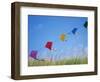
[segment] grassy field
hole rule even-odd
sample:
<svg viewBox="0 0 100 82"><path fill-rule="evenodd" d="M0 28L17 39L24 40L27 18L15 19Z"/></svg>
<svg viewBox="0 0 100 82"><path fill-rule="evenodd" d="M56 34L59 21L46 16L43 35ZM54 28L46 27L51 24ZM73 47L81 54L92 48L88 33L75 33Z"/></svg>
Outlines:
<svg viewBox="0 0 100 82"><path fill-rule="evenodd" d="M72 65L83 64L87 64L88 62L88 61L87 57L73 57L71 58L70 58L66 59L68 58L57 61L47 61L49 60L42 61L36 60L29 58L28 65L29 66L45 66L58 65Z"/></svg>

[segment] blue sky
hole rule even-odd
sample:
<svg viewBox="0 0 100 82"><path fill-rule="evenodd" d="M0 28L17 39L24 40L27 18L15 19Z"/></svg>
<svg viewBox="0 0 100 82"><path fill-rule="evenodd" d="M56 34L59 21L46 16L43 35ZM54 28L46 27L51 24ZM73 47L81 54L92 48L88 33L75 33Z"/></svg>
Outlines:
<svg viewBox="0 0 100 82"><path fill-rule="evenodd" d="M85 21L88 21L88 18L86 17L73 17L65 16L67 17L61 16L43 16L33 15L29 15L28 18L28 53L29 55L32 50L37 50L38 52L38 58L42 59L43 58L47 57L51 58L52 57L54 59L59 59L67 57L70 57L74 55L76 56L83 55L87 55L87 46L88 44L87 45L88 40L87 42L88 36L88 32L86 28L84 28L84 25ZM53 43L53 45L52 48L55 49L50 51L49 49L45 48L45 46L48 41L54 42ZM66 41L62 42L59 38L61 34L65 34L66 36ZM75 35L71 32L73 28L78 28L78 30L77 30Z"/></svg>

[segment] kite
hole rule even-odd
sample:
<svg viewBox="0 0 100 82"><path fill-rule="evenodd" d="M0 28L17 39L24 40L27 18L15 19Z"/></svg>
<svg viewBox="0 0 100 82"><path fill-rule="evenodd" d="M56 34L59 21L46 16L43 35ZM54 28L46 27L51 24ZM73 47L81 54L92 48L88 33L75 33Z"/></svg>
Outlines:
<svg viewBox="0 0 100 82"><path fill-rule="evenodd" d="M45 60L43 59L38 59L37 57L37 53L39 53L35 50L32 50L30 56L36 60L43 61Z"/></svg>
<svg viewBox="0 0 100 82"><path fill-rule="evenodd" d="M37 53L39 53L35 50L32 50L30 56L35 59L37 59Z"/></svg>
<svg viewBox="0 0 100 82"><path fill-rule="evenodd" d="M84 24L84 27L87 28L88 24L87 20Z"/></svg>
<svg viewBox="0 0 100 82"><path fill-rule="evenodd" d="M60 40L63 41L65 41L66 37L66 35L65 34L61 34L60 36Z"/></svg>
<svg viewBox="0 0 100 82"><path fill-rule="evenodd" d="M75 28L72 30L73 35L74 34L76 34L76 31L79 29Z"/></svg>
<svg viewBox="0 0 100 82"><path fill-rule="evenodd" d="M52 45L53 43L49 41L49 42L46 43L45 47L49 49L50 51L52 49Z"/></svg>

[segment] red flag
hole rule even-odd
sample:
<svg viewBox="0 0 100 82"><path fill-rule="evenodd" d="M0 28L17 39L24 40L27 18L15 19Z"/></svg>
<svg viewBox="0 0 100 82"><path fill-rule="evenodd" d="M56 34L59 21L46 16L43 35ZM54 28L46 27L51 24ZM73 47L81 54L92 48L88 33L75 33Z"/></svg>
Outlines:
<svg viewBox="0 0 100 82"><path fill-rule="evenodd" d="M52 42L47 42L45 46L47 48L50 50L52 49Z"/></svg>

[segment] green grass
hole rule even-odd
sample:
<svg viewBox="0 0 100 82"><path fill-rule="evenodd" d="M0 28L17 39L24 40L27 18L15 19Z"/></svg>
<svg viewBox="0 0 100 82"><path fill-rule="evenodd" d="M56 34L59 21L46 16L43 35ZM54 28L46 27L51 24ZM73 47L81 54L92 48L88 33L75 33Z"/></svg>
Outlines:
<svg viewBox="0 0 100 82"><path fill-rule="evenodd" d="M88 61L87 57L71 57L73 58L68 58L57 61L50 61L44 60L46 61L42 61L31 59L29 59L28 64L28 66L45 66L58 65L72 65L83 64L87 64L88 62Z"/></svg>

